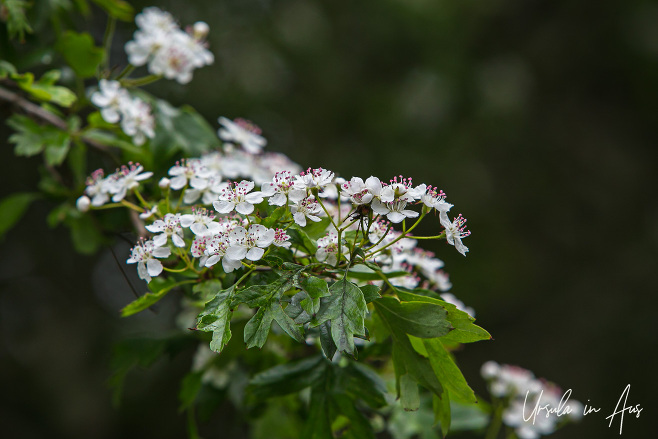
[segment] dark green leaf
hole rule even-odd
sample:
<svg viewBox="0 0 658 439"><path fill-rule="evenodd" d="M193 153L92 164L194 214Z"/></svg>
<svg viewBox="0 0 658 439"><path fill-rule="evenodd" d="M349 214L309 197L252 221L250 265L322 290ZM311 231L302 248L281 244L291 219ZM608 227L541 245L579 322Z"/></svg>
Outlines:
<svg viewBox="0 0 658 439"><path fill-rule="evenodd" d="M95 76L97 70L105 55L104 49L95 46L94 41L91 35L87 33L78 33L68 30L63 33L59 38L56 45L56 49L61 53L66 61L80 78L87 78Z"/></svg>
<svg viewBox="0 0 658 439"><path fill-rule="evenodd" d="M265 227L272 228L272 227L283 215L286 212L287 208L286 206L280 206L275 209L265 218L264 219L262 223Z"/></svg>
<svg viewBox="0 0 658 439"><path fill-rule="evenodd" d="M443 341L466 343L491 339L491 335L487 331L473 323L476 320L466 313L457 309L455 305L449 303L442 300L402 291L398 291L398 296L402 300L410 302L417 302L434 304L443 307L447 312L447 319L455 329L446 335L442 337Z"/></svg>
<svg viewBox="0 0 658 439"><path fill-rule="evenodd" d="M246 324L244 332L244 340L247 345L247 349L257 346L259 349L263 347L268 337L272 322L274 318L274 313L269 303L268 305L262 306L252 318Z"/></svg>
<svg viewBox="0 0 658 439"><path fill-rule="evenodd" d="M359 287L363 293L366 301L366 303L370 303L380 298L381 298L381 296L378 292L382 289L378 286L374 285L367 285Z"/></svg>
<svg viewBox="0 0 658 439"><path fill-rule="evenodd" d="M326 360L320 356L315 356L299 361L276 366L259 373L250 380L248 391L259 400L276 396L281 396L292 393L296 393L312 385L319 380L326 366Z"/></svg>
<svg viewBox="0 0 658 439"><path fill-rule="evenodd" d="M2 239L8 230L10 230L21 218L25 213L31 203L40 197L39 194L33 193L16 193L5 198L0 201L0 239Z"/></svg>
<svg viewBox="0 0 658 439"><path fill-rule="evenodd" d="M355 334L365 336L364 320L367 312L367 306L362 291L353 283L344 278L332 284L330 290L331 296L323 297L320 309L317 315L317 322L316 326L321 324L328 320L331 320L331 325L332 337L339 350L354 356L355 350L353 338Z"/></svg>
<svg viewBox="0 0 658 439"><path fill-rule="evenodd" d="M44 155L47 164L53 166L58 166L64 161L69 151L71 138L69 134L64 132L60 132L50 140L46 145Z"/></svg>
<svg viewBox="0 0 658 439"><path fill-rule="evenodd" d="M337 347L333 340L331 333L331 321L326 321L319 326L321 347L323 353L327 359L332 360L337 350Z"/></svg>
<svg viewBox="0 0 658 439"><path fill-rule="evenodd" d="M433 338L442 336L447 334L452 328L447 318L447 313L441 306L434 304L422 302L400 302L391 297L384 297L375 302L376 307L379 312L386 315L388 321L403 332L422 338Z"/></svg>
<svg viewBox="0 0 658 439"><path fill-rule="evenodd" d="M273 305L272 309L274 318L281 328L292 338L301 343L305 343L305 339L302 332L302 328L293 321L283 310L279 303Z"/></svg>
<svg viewBox="0 0 658 439"><path fill-rule="evenodd" d="M59 160L64 160L61 156L61 151L64 150L64 158L67 151L70 138L68 134L53 127L49 126L41 126L28 117L18 115L13 115L6 123L18 132L10 136L9 141L15 144L15 154L19 156L32 156L40 153L46 148L49 152L50 164L55 164Z"/></svg>
<svg viewBox="0 0 658 439"><path fill-rule="evenodd" d="M309 407L309 412L306 419L306 422L300 436L300 439L334 439L332 432L328 396L325 391L320 385L312 389Z"/></svg>
<svg viewBox="0 0 658 439"><path fill-rule="evenodd" d="M296 225L294 225L287 229L287 233L290 237L290 242L298 248L310 254L315 254L317 248L317 244L307 235L308 234Z"/></svg>
<svg viewBox="0 0 658 439"><path fill-rule="evenodd" d="M67 217L66 223L70 228L72 241L76 250L77 251L84 254L92 254L96 252L103 243L103 236L89 215L85 215L78 218Z"/></svg>
<svg viewBox="0 0 658 439"><path fill-rule="evenodd" d="M373 408L380 408L387 405L386 395L387 391L386 384L376 372L366 365L352 361L346 366L339 369L340 373L338 377L339 381L336 386L336 392L348 394L353 400L360 399Z"/></svg>
<svg viewBox="0 0 658 439"><path fill-rule="evenodd" d="M210 345L210 349L218 353L224 348L231 338L231 333L230 324L232 313L230 306L231 298L234 292L234 285L229 288L218 292L213 299L206 304L204 309L197 318L197 329L199 330L213 333Z"/></svg>

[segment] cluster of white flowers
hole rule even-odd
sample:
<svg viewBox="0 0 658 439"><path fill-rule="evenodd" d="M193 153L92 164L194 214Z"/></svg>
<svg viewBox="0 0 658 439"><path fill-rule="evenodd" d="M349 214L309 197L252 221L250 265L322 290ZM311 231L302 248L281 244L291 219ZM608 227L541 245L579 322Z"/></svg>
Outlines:
<svg viewBox="0 0 658 439"><path fill-rule="evenodd" d="M105 177L103 169L99 169L93 172L91 176L87 178L86 185L85 194L79 198L76 203L79 210L84 212L88 210L90 206L99 207L109 201L111 196L112 202L119 202L124 199L129 191L139 186L140 182L151 177L153 172L142 172L144 167L137 163L129 162L127 166L123 165L116 172Z"/></svg>
<svg viewBox="0 0 658 439"><path fill-rule="evenodd" d="M125 49L130 63L135 66L141 66L147 64L149 72L156 75L161 75L168 79L174 79L181 84L185 84L191 81L193 69L214 63L214 55L206 49L206 37L209 31L208 25L203 22L197 22L187 31L182 31L171 15L155 7L150 7L145 9L134 18L139 29L134 33L134 39L125 44Z"/></svg>
<svg viewBox="0 0 658 439"><path fill-rule="evenodd" d="M119 122L124 133L133 138L133 142L137 145L141 145L145 142L147 137L152 139L155 135L155 121L151 112L151 108L146 102L141 99L136 97L132 97L126 89L122 88L119 82L102 79L99 82L99 90L95 92L91 95L91 102L99 108L102 118L109 123L115 123Z"/></svg>
<svg viewBox="0 0 658 439"><path fill-rule="evenodd" d="M503 422L514 429L519 439L536 439L543 435L548 435L555 431L562 419L579 420L583 415L583 405L578 401L569 399L570 391L564 393L557 386L542 379L537 379L531 371L516 366L502 365L492 361L488 361L481 367L481 374L487 380L490 393L494 396L504 400Z"/></svg>

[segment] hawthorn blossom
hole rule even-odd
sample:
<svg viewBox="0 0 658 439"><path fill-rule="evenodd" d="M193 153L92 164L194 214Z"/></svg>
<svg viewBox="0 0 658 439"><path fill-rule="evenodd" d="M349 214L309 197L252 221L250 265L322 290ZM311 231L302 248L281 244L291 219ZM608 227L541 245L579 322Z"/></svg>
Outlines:
<svg viewBox="0 0 658 439"><path fill-rule="evenodd" d="M129 101L130 103L122 108L122 112L121 127L125 134L132 137L135 144L139 146L145 143L147 137L150 138L155 138L155 120L151 112L151 107L144 101L138 98L134 98Z"/></svg>
<svg viewBox="0 0 658 439"><path fill-rule="evenodd" d="M427 276L429 281L434 285L436 289L444 292L450 290L452 287L448 274L441 270L439 270Z"/></svg>
<svg viewBox="0 0 658 439"><path fill-rule="evenodd" d="M419 216L418 212L406 209L407 201L400 199L390 202L383 202L378 199L374 199L372 203L372 208L375 213L386 216L388 220L394 223L399 223L408 218L415 218Z"/></svg>
<svg viewBox="0 0 658 439"><path fill-rule="evenodd" d="M125 110L126 106L130 105L130 95L126 89L122 88L119 82L102 79L99 82L99 91L93 93L90 99L92 103L101 109L100 112L103 119L109 123L117 123L121 118L121 116Z"/></svg>
<svg viewBox="0 0 658 439"><path fill-rule="evenodd" d="M410 178L405 178L400 174L398 182L398 177L394 177L390 182L390 184L383 189L384 199L380 197L381 201L393 201L389 199L391 191L395 200L401 200L409 203L414 201L419 198L419 191L417 188L413 188L412 179Z"/></svg>
<svg viewBox="0 0 658 439"><path fill-rule="evenodd" d="M308 169L296 176L295 188L300 189L316 189L321 190L332 183L335 175L334 172L321 168L314 169L308 168Z"/></svg>
<svg viewBox="0 0 658 439"><path fill-rule="evenodd" d="M213 203L213 201L217 199L219 194L230 185L226 182L222 181L221 176L216 175L212 175L206 180L200 180L202 181L196 185L198 186L185 189L183 200L186 204L193 204L200 198L203 205L209 205Z"/></svg>
<svg viewBox="0 0 658 439"><path fill-rule="evenodd" d="M290 207L295 223L301 227L305 227L307 222L306 218L314 222L318 222L322 219L318 215L322 214L322 208L312 195L298 201L294 204L290 205Z"/></svg>
<svg viewBox="0 0 658 439"><path fill-rule="evenodd" d="M290 171L282 171L276 173L273 178L272 182L264 183L261 188L262 195L266 197L270 197L268 201L269 205L283 206L289 200L293 202L297 202L303 199L306 195L306 190L294 189L294 177Z"/></svg>
<svg viewBox="0 0 658 439"><path fill-rule="evenodd" d="M161 233L152 238L156 246L165 246L169 237L176 247L184 247L185 243L183 239L183 233L181 225L181 215L177 214L167 213L162 220L156 220L152 225L145 226L148 231L152 233Z"/></svg>
<svg viewBox="0 0 658 439"><path fill-rule="evenodd" d="M182 159L169 169L168 174L172 177L170 181L170 187L175 190L181 189L189 183L192 188L205 188L208 182L207 180L212 176L212 172L204 166L200 159Z"/></svg>
<svg viewBox="0 0 658 439"><path fill-rule="evenodd" d="M189 33L185 32L179 28L170 14L152 6L136 16L135 21L139 28L134 34L134 38L124 46L130 63L136 66L148 64L148 69L150 73L163 76L169 79L174 79L182 84L189 82L192 78L193 69L214 63L214 56L206 48L207 44L205 40L209 30L207 24L202 22L196 23Z"/></svg>
<svg viewBox="0 0 658 439"><path fill-rule="evenodd" d="M262 193L258 191L249 193L255 186L254 182L244 180L234 186L230 184L220 192L218 201L213 202L214 208L220 213L228 213L234 210L244 215L251 214L254 210L254 205L263 202Z"/></svg>
<svg viewBox="0 0 658 439"><path fill-rule="evenodd" d="M429 208L433 208L445 215L453 206L453 205L445 201L446 195L443 191L431 186L427 186L423 184L417 187L420 201Z"/></svg>
<svg viewBox="0 0 658 439"><path fill-rule="evenodd" d="M156 204L150 209L146 209L143 213L139 214L139 218L144 219L148 219L150 218L157 213L158 213L158 205Z"/></svg>
<svg viewBox="0 0 658 439"><path fill-rule="evenodd" d="M460 213L451 223L446 215L440 215L440 221L445 230L447 242L451 245L455 246L458 252L465 256L469 249L461 241L461 239L470 236L471 232L466 230L465 222L467 221Z"/></svg>
<svg viewBox="0 0 658 439"><path fill-rule="evenodd" d="M243 227L238 227L229 233L229 241L230 245L225 254L230 258L236 260L241 260L246 258L252 261L256 261L262 258L266 247L272 244L275 238L275 230L271 229L259 224L252 224L248 230Z"/></svg>
<svg viewBox="0 0 658 439"><path fill-rule="evenodd" d="M180 217L180 223L182 227L189 228L196 235L212 235L220 232L220 225L218 222L214 222L215 215L203 208L199 209L193 209L191 214L185 214Z"/></svg>
<svg viewBox="0 0 658 439"><path fill-rule="evenodd" d="M86 179L86 187L84 192L91 198L91 206L98 207L106 203L109 199L110 188L108 184L108 179L105 178L103 169L98 169L92 173L91 176Z"/></svg>
<svg viewBox="0 0 658 439"><path fill-rule="evenodd" d="M579 401L568 398L564 400L565 393L555 385L542 379L536 379L531 371L516 366L502 365L490 361L483 364L481 371L483 377L488 381L490 392L494 395L504 399L506 405L503 412L502 420L508 426L514 428L517 437L521 439L537 439L542 435L548 435L555 431L565 415L567 419L576 420L582 418L583 406ZM531 407L542 407L536 412L531 411Z"/></svg>
<svg viewBox="0 0 658 439"><path fill-rule="evenodd" d="M156 246L152 240L145 241L141 239L136 246L131 249L131 257L125 262L129 264L138 263L138 276L147 282L151 281L152 277L158 276L163 270L162 262L154 258L167 258L171 253L169 248Z"/></svg>
<svg viewBox="0 0 658 439"><path fill-rule="evenodd" d="M261 135L262 131L259 127L250 121L242 118L237 118L232 121L225 117L219 117L218 121L222 126L218 131L218 136L222 141L233 144L239 144L243 147L245 151L251 154L257 154L261 152L263 148L267 144L267 140Z"/></svg>
<svg viewBox="0 0 658 439"><path fill-rule="evenodd" d="M123 165L113 174L108 177L108 192L114 194L112 198L112 202L119 202L126 196L127 192L139 186L140 182L151 177L154 173L150 172L142 172L144 167L137 163L128 162L128 166Z"/></svg>
<svg viewBox="0 0 658 439"><path fill-rule="evenodd" d="M229 273L243 266L241 260L239 260L230 258L226 253L230 245L228 234L222 234L211 236L205 243L205 253L208 257L205 262L205 267L211 267L221 260L224 272Z"/></svg>
<svg viewBox="0 0 658 439"><path fill-rule="evenodd" d="M275 229L275 233L274 238L272 244L279 247L289 248L291 246L290 237L283 229Z"/></svg>
<svg viewBox="0 0 658 439"><path fill-rule="evenodd" d="M338 234L334 231L330 231L325 236L318 239L317 242L318 248L315 254L316 258L319 262L324 262L330 265L336 265L338 252ZM341 249L342 254L346 257L349 257L348 248L342 244Z"/></svg>
<svg viewBox="0 0 658 439"><path fill-rule="evenodd" d="M341 195L350 199L351 202L356 205L369 204L374 196L369 187L368 182L374 187L379 180L371 176L366 180L365 184L360 177L353 177L350 181L346 182L341 185Z"/></svg>

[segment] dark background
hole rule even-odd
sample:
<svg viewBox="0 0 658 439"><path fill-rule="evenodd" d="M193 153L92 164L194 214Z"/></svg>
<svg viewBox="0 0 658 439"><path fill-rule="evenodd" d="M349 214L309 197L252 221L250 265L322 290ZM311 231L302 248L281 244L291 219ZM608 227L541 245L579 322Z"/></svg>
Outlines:
<svg viewBox="0 0 658 439"><path fill-rule="evenodd" d="M303 166L330 168L345 177L377 175L384 180L400 174L443 188L456 213L463 213L474 235L464 241L471 250L466 259L444 244L431 246L446 263L456 295L477 311L478 323L489 330L496 340L471 345L456 355L467 379L478 393L485 393L478 367L489 359L522 366L573 391L573 397L603 410L551 436L557 438L618 438L618 423L609 429L607 420L626 384L632 385L628 403L645 407L639 419L625 416L623 438L649 437L655 415L656 282L658 226L656 141L658 137L658 4L653 1L523 1L365 0L360 2L225 0L132 2L138 9L154 4L172 12L185 25L201 19L210 23L210 48L216 56L215 65L196 71L193 82L184 87L167 80L147 89L175 104L190 103L215 125L217 116L249 118L260 125L269 141L268 150L284 152ZM48 230L44 219L52 205L45 201L34 205L0 246L0 429L2 437L49 438L183 437L184 418L175 414L179 375L189 366L189 357L157 364L149 373L138 373L129 380L124 406L113 410L106 384L111 343L128 334L156 334L172 320L173 304L164 304L159 311L120 321L117 311L132 298L108 252L90 258L74 254L65 229ZM35 190L37 160L14 158L5 141L0 158L3 191ZM132 38L133 24L119 24L112 61L121 64L122 43ZM94 8L95 34L99 43L106 19ZM218 437L239 437L240 426L224 424ZM0 105L1 118L9 117L9 107Z"/></svg>

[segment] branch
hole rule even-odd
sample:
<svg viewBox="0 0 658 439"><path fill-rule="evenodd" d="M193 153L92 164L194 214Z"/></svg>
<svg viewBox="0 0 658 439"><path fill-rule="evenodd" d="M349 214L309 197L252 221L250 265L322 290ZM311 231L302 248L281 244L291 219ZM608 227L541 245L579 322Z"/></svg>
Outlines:
<svg viewBox="0 0 658 439"><path fill-rule="evenodd" d="M0 86L0 99L16 105L23 109L27 113L40 119L62 130L66 131L68 130L68 126L65 120L35 104L27 100L19 95L8 90ZM110 153L110 149L106 146L91 139L81 137L82 140L89 145L94 148L107 153Z"/></svg>

